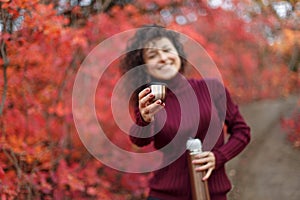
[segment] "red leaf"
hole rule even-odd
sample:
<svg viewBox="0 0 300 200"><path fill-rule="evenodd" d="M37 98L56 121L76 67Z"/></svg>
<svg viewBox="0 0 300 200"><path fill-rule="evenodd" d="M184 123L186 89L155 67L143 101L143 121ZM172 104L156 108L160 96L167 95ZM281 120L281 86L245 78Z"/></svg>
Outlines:
<svg viewBox="0 0 300 200"><path fill-rule="evenodd" d="M92 187L88 187L87 190L87 194L91 195L92 196L98 195L97 194L98 192L96 188Z"/></svg>
<svg viewBox="0 0 300 200"><path fill-rule="evenodd" d="M2 181L3 177L4 179L5 173L2 167L0 165L0 178Z"/></svg>

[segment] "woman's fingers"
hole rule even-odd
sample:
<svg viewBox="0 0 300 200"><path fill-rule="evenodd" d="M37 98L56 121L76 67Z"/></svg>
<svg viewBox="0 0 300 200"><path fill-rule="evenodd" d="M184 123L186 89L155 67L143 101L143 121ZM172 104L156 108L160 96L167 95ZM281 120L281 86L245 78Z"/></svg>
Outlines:
<svg viewBox="0 0 300 200"><path fill-rule="evenodd" d="M155 103L150 104L144 108L143 108L140 110L141 114L145 121L150 122L152 122L154 119L154 115L165 106L164 105L161 101L162 100L158 100L154 102Z"/></svg>
<svg viewBox="0 0 300 200"><path fill-rule="evenodd" d="M196 171L205 171L211 168L213 168L213 164L209 162L204 165L200 165L195 168Z"/></svg>
<svg viewBox="0 0 300 200"><path fill-rule="evenodd" d="M138 99L140 100L144 97L151 91L150 88L146 88L142 90L138 95Z"/></svg>
<svg viewBox="0 0 300 200"><path fill-rule="evenodd" d="M208 180L208 179L210 176L213 170L212 168L209 168L205 175L202 179L204 181Z"/></svg>
<svg viewBox="0 0 300 200"><path fill-rule="evenodd" d="M205 158L195 159L193 162L194 164L201 165L206 163L212 161L212 158L206 157Z"/></svg>
<svg viewBox="0 0 300 200"><path fill-rule="evenodd" d="M210 153L212 152L206 151L201 153L200 153L196 155L196 158L201 159L199 158L204 158L210 156Z"/></svg>
<svg viewBox="0 0 300 200"><path fill-rule="evenodd" d="M158 100L148 106L149 112L154 114L156 113L164 107L164 105L161 100Z"/></svg>
<svg viewBox="0 0 300 200"><path fill-rule="evenodd" d="M151 92L150 94L150 88L146 88L140 92L138 96L139 100L139 109L141 114L143 118L146 122L152 122L154 119L154 115L160 110L164 107L164 102L163 104L161 100L158 100L152 103L154 96Z"/></svg>
<svg viewBox="0 0 300 200"><path fill-rule="evenodd" d="M149 105L151 101L154 97L154 95L150 93L150 88L147 88L143 90L139 93L139 108L143 108Z"/></svg>
<svg viewBox="0 0 300 200"><path fill-rule="evenodd" d="M199 172L204 171L206 171L206 173L204 177L203 176L203 180L207 180L210 176L212 172L215 168L215 162L216 162L214 154L211 152L204 152L195 156L195 160L194 158L193 163L194 164L198 166L194 169Z"/></svg>
<svg viewBox="0 0 300 200"><path fill-rule="evenodd" d="M204 164L208 162L212 162L213 163L215 162L215 158L212 152L204 152L202 153L201 153L195 156L195 160L194 158L193 162L195 164L201 165Z"/></svg>

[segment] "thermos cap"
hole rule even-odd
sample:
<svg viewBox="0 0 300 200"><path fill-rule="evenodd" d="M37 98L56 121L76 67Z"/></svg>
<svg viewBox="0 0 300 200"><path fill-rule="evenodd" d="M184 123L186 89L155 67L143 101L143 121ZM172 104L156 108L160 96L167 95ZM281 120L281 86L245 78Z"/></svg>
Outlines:
<svg viewBox="0 0 300 200"><path fill-rule="evenodd" d="M202 145L200 140L199 139L195 139L191 138L187 140L186 147L189 151L200 151L201 153L202 149Z"/></svg>

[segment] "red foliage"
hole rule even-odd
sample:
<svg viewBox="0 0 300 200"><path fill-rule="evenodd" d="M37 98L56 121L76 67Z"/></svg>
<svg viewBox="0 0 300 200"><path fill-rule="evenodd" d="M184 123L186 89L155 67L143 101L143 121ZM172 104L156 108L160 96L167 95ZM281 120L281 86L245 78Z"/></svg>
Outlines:
<svg viewBox="0 0 300 200"><path fill-rule="evenodd" d="M92 16L85 16L82 8L76 6L70 10L71 16L81 17L78 21L79 26L73 25L67 15L59 14L53 3L44 4L37 0L26 0L6 1L2 0L0 4L2 16L7 16L3 20L23 19L19 26L2 28L0 36L1 52L0 60L2 76L8 79L0 78L0 89L1 99L4 103L0 112L0 193L2 199L139 199L147 194L146 185L149 175L126 174L110 169L91 157L82 144L75 130L72 113L72 89L76 73L82 61L97 44L114 34L148 23L158 23L186 34L202 45L215 62L222 74L225 82L238 100L243 101L287 95L300 85L298 75L288 70L287 64L273 53L262 36L256 32L246 31L249 29L254 30L257 24L276 24L271 16L268 20L256 19L250 24L237 17L235 12L209 8L207 5L184 1L138 1L137 5L114 6L106 13L101 12ZM116 144L127 150L134 148L126 135L122 133L113 121L110 106L111 92L119 78L116 62L108 69L100 82L101 87L97 91L96 106L99 119L109 132L109 138ZM286 122L293 132L300 133L298 121ZM179 25L176 20L178 16L185 17L187 22ZM188 57L199 58L198 52L188 52ZM168 20L161 15L162 10L170 12ZM299 136L291 134L292 140L299 140ZM120 48L126 47L124 41L120 41ZM108 48L107 57L114 50ZM105 67L99 60L99 67ZM189 76L197 76L192 71ZM121 140L120 135L124 136Z"/></svg>

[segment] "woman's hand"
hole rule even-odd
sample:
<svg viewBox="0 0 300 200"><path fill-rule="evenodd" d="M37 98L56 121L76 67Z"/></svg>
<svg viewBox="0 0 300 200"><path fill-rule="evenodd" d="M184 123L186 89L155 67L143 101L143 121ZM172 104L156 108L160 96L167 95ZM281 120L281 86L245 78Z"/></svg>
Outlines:
<svg viewBox="0 0 300 200"><path fill-rule="evenodd" d="M211 152L203 152L195 156L195 159L193 160L193 164L198 165L195 170L200 172L201 171L206 171L206 173L202 180L204 181L208 179L210 176L212 172L215 168L216 160L214 154Z"/></svg>
<svg viewBox="0 0 300 200"><path fill-rule="evenodd" d="M154 119L154 115L166 105L160 100L153 102L154 96L151 92L150 94L150 88L146 88L140 92L138 96L139 106L139 110L144 121L151 123Z"/></svg>

